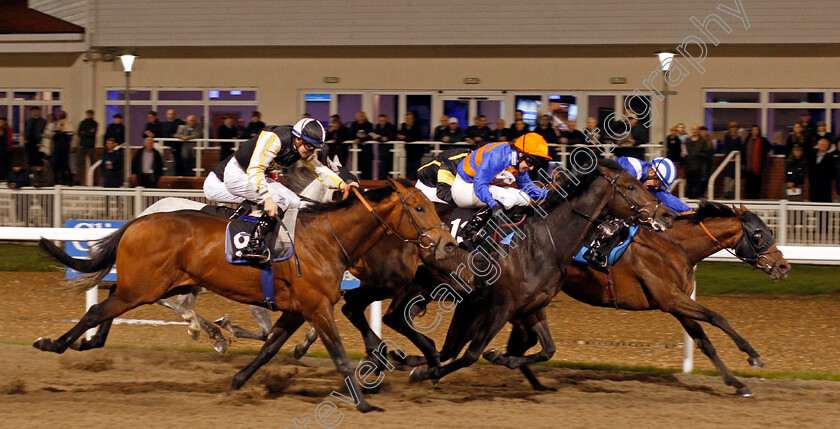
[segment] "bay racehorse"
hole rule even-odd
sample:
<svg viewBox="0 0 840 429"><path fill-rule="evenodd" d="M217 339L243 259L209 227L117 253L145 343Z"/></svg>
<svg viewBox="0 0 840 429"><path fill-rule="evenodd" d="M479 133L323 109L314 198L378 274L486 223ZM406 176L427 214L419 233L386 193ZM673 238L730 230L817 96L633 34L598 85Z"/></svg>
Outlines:
<svg viewBox="0 0 840 429"><path fill-rule="evenodd" d="M239 389L255 371L269 360L292 334L305 322L316 328L340 373L357 395L357 409L364 412L379 409L366 402L343 346L333 316L333 307L340 297L339 284L347 267L389 233L411 242L434 250L436 259L449 256L457 244L441 223L430 201L408 182L389 180L389 185L334 204L317 204L300 212L300 231L295 238L295 246L300 265L300 277L292 259L273 264L275 301L282 314L274 325L268 340L256 358L234 376L231 389ZM117 283L106 300L93 306L72 329L54 341L41 337L32 345L41 350L61 353L74 344L79 351L88 348L86 341L76 342L85 331L143 304L150 304L162 298L191 292L195 287L203 287L226 298L250 305L263 304L260 270L256 267L228 264L225 257L225 230L228 220L194 211L189 210L167 213L158 213L134 219L98 243L89 260L73 259L47 239L41 239L40 246L59 261L79 271L93 274L77 288L84 291L97 283L117 264Z"/></svg>

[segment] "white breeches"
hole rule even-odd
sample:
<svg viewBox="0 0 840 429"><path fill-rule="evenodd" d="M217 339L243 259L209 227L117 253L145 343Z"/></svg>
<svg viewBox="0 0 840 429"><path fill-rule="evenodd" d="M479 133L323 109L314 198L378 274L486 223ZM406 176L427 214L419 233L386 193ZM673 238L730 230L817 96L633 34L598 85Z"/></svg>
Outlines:
<svg viewBox="0 0 840 429"><path fill-rule="evenodd" d="M447 204L446 202L437 197L436 193L437 189L426 185L418 180L415 185L415 188L421 191L428 199L434 203L440 203Z"/></svg>
<svg viewBox="0 0 840 429"><path fill-rule="evenodd" d="M254 202L261 202L261 199L254 186L248 179L247 173L242 169L235 158L231 158L225 169L224 175L225 181L221 182L215 174L209 174L205 180L203 187L205 195L209 200L225 203L240 203L246 200ZM301 202L299 197L279 182L265 177L270 196L284 212L289 209L299 209Z"/></svg>
<svg viewBox="0 0 840 429"><path fill-rule="evenodd" d="M479 199L475 192L473 184L467 182L460 177L460 175L456 175L455 179L452 186L452 196L454 201L459 207L470 208L477 208L487 206L484 202ZM509 188L490 185L489 190L495 200L501 203L507 209L517 206L525 206L530 205L531 200L527 193L515 188Z"/></svg>

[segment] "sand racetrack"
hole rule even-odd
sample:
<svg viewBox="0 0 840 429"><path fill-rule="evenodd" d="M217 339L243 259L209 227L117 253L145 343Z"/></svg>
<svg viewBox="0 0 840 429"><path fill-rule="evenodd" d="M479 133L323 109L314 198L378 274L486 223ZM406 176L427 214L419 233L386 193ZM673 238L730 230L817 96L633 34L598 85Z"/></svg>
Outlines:
<svg viewBox="0 0 840 429"><path fill-rule="evenodd" d="M253 357L249 355L186 352L186 347L210 347L205 336L196 343L186 335L184 326L114 326L108 348L81 353L70 351L61 356L38 351L26 344L41 335L56 338L73 325L64 320L81 317L83 296L45 290L57 286L61 275L46 273L0 273L0 427L20 428L27 427L248 427L295 428L294 419L313 419L307 427L320 427L314 420L316 406L343 385L329 360L307 357L301 363L282 355L259 371L242 391L224 396L233 374ZM717 377L535 367L546 385L557 388L556 392L533 392L520 373L491 365L476 365L444 379L438 386L407 384L408 371L386 372L383 390L368 399L388 412L362 415L336 399L343 418L338 428L404 428L415 427L466 428L555 427L840 427L840 382L743 378L756 394L756 398L739 398ZM840 315L836 298L793 299L742 297L703 299L701 290L699 302L721 313L762 355L769 371L840 372ZM682 335L674 318L657 312L632 313L589 307L559 296L548 311L552 332L558 343L557 360L679 368ZM244 325L253 326L247 308L206 293L199 298L198 311L213 318L226 314ZM705 328L730 369L747 369L746 358L719 329ZM128 312L124 318L178 321L177 315L161 307L148 306ZM340 314L337 318L348 351L362 352L357 333ZM231 346L237 349L256 349L260 344L242 339ZM695 365L703 370L712 366L698 351ZM396 334L386 329L384 335L414 353ZM446 322L431 335L441 344ZM508 335L505 330L493 344L501 348ZM283 350L300 339L300 331ZM324 350L319 342L313 351Z"/></svg>

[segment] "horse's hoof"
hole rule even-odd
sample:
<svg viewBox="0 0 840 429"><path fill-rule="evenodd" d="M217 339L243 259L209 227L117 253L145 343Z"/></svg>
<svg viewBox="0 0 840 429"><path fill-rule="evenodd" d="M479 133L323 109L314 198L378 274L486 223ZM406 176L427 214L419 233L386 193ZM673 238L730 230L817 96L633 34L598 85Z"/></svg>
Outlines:
<svg viewBox="0 0 840 429"><path fill-rule="evenodd" d="M33 347L34 347L42 351L48 351L48 348L52 341L48 338L42 337L37 338L33 343Z"/></svg>
<svg viewBox="0 0 840 429"><path fill-rule="evenodd" d="M403 364L405 363L405 358L400 357L397 353L392 350L387 352L387 356L390 361Z"/></svg>
<svg viewBox="0 0 840 429"><path fill-rule="evenodd" d="M754 397L754 393L747 387L745 386L741 386L743 387L738 388L736 392L737 395L743 397L747 398Z"/></svg>
<svg viewBox="0 0 840 429"><path fill-rule="evenodd" d="M359 411L363 413L374 412L383 412L386 411L382 408L368 404L360 405L358 408Z"/></svg>
<svg viewBox="0 0 840 429"><path fill-rule="evenodd" d="M229 331L230 320L228 316L224 316L212 322L215 324L220 327L224 329L228 329Z"/></svg>
<svg viewBox="0 0 840 429"><path fill-rule="evenodd" d="M295 346L293 353L293 355L296 360L300 360L305 354L307 350L306 349L302 344L299 344Z"/></svg>
<svg viewBox="0 0 840 429"><path fill-rule="evenodd" d="M224 355L227 351L228 347L227 341L225 340L217 340L215 344L214 345L214 350L219 353Z"/></svg>
<svg viewBox="0 0 840 429"><path fill-rule="evenodd" d="M484 359L490 362L496 363L497 360L502 356L502 352L497 349L490 349L483 354Z"/></svg>
<svg viewBox="0 0 840 429"><path fill-rule="evenodd" d="M413 369L410 373L409 378L409 383L416 383L421 382L428 379L428 371L424 368L418 367Z"/></svg>
<svg viewBox="0 0 840 429"><path fill-rule="evenodd" d="M763 368L764 364L763 360L759 357L752 357L748 359L749 364L753 367L758 368Z"/></svg>
<svg viewBox="0 0 840 429"><path fill-rule="evenodd" d="M195 330L189 329L188 330L188 335L190 335L191 336L193 340L198 340L200 336L200 332Z"/></svg>
<svg viewBox="0 0 840 429"><path fill-rule="evenodd" d="M532 386L535 391L546 391L555 392L559 389L553 387L549 387L541 384L536 385Z"/></svg>

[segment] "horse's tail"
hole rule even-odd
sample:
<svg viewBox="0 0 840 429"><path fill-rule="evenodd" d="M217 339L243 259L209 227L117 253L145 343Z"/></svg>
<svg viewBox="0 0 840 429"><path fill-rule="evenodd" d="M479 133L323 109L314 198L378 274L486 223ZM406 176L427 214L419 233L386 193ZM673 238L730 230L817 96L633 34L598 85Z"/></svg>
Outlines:
<svg viewBox="0 0 840 429"><path fill-rule="evenodd" d="M69 255L51 241L42 237L38 246L59 262L81 273L87 273L80 279L71 283L71 289L81 292L97 285L110 271L116 261L118 245L127 228L137 219L133 219L122 226L115 232L95 242L91 247L90 258L86 259L75 258Z"/></svg>

